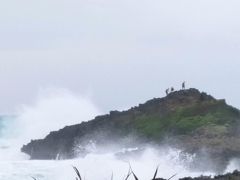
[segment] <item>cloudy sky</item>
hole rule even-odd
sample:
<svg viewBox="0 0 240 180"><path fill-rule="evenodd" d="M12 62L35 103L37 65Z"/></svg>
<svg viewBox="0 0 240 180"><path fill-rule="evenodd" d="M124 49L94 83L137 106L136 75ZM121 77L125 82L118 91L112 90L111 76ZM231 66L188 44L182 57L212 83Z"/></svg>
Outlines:
<svg viewBox="0 0 240 180"><path fill-rule="evenodd" d="M196 87L213 95L218 98L226 98L228 103L240 108L240 79L239 75L240 59L240 0L234 0L123 0L119 1L113 0L43 0L39 1L25 0L9 0L0 2L0 113L13 113L18 105L31 103L41 89L49 88L66 89L76 94L90 96L93 102L103 111L126 108L144 102L150 98L163 96L166 88L173 85L176 89L180 88L181 83L184 79L189 87Z"/></svg>

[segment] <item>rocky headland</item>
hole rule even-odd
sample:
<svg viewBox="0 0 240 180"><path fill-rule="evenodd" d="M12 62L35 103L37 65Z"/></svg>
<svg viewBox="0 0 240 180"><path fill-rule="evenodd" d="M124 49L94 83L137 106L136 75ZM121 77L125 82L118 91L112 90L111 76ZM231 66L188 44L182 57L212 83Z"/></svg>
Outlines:
<svg viewBox="0 0 240 180"><path fill-rule="evenodd" d="M65 159L70 158L74 158L77 154L86 155L90 149L86 148L93 143L97 147L105 147L115 143L121 147L135 147L140 145L142 149L147 144L161 145L166 144L172 147L180 149L184 152L196 155L196 164L193 163L192 168L210 168L219 172L223 170L231 159L240 157L240 135L239 131L240 119L240 111L234 107L230 106L222 99L219 100L207 94L196 89L187 89L173 92L162 98L155 98L126 111L111 111L108 115L99 116L92 120L75 125L65 127L58 131L52 132L43 139L37 140L33 140L28 144L22 147L22 152L29 154L32 159L55 159L58 155ZM206 165L205 161L210 159L214 162ZM80 108L79 113L82 113Z"/></svg>

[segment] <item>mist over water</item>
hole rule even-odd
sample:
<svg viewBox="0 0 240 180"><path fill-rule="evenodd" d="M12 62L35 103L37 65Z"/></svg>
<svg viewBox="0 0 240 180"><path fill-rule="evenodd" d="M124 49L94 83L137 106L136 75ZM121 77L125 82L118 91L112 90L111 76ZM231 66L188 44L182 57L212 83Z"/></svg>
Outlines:
<svg viewBox="0 0 240 180"><path fill-rule="evenodd" d="M47 89L41 91L35 101L32 105L21 105L14 116L3 116L1 120L0 147L0 159L9 159L13 160L28 159L27 156L19 151L23 144L29 143L31 139L39 139L43 138L47 135L52 131L58 130L62 128L67 125L71 125L76 124L93 119L95 116L100 114L100 112L95 106L88 98L73 94L73 93L65 89Z"/></svg>
<svg viewBox="0 0 240 180"><path fill-rule="evenodd" d="M0 121L0 180L23 180L32 179L33 176L39 180L67 180L75 179L75 174L72 168L72 164L77 167L82 175L87 180L100 180L111 179L111 174L115 180L122 180L127 175L130 163L132 168L139 178L143 180L150 180L153 176L156 167L159 166L159 172L158 177L168 178L177 173L176 179L186 176L198 176L202 174L213 174L213 172L193 172L187 168L188 164L193 160L190 155L183 159L181 157L181 152L176 149L172 149L168 147L163 147L157 150L152 147L146 148L139 158L134 158L122 159L116 156L116 152L105 153L94 150L84 158L77 158L73 160L34 161L30 161L28 156L20 152L21 145L28 143L32 139L44 138L50 131L57 130L67 125L76 124L93 119L97 115L101 114L100 110L93 104L89 98L83 97L72 93L67 90L62 90L50 89L40 94L32 105L23 105L19 107L15 116L9 116L3 117ZM239 167L239 160L232 161L226 171L231 171Z"/></svg>
<svg viewBox="0 0 240 180"><path fill-rule="evenodd" d="M32 139L36 139L43 138L51 131L59 130L60 129L67 125L79 124L84 121L88 121L92 119L96 116L100 114L100 112L90 99L74 94L68 90L62 89L49 89L41 92L36 101L32 106L22 105L18 110L18 114L17 121L19 124L17 125L21 127L21 137L25 142L29 142L31 138Z"/></svg>

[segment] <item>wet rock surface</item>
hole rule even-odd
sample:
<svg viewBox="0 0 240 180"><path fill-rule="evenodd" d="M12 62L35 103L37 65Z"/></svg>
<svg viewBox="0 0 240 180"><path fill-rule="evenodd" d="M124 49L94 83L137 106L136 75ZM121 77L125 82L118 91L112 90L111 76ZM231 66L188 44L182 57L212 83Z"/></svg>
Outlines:
<svg viewBox="0 0 240 180"><path fill-rule="evenodd" d="M178 179L181 180L240 180L240 172L238 171L234 171L233 173L229 173L224 175L219 175L214 177L204 176L193 178L189 177Z"/></svg>

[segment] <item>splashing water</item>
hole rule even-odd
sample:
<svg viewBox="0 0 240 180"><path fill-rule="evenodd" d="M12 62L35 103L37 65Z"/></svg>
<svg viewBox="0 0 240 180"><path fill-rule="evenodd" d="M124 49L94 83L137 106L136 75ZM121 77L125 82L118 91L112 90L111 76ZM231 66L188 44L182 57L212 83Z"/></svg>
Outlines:
<svg viewBox="0 0 240 180"><path fill-rule="evenodd" d="M2 124L4 130L2 130L2 135L0 138L0 147L2 147L0 150L0 160L5 159L26 159L26 156L19 152L19 150L23 144L29 143L31 139L36 139L43 138L51 131L57 130L67 125L77 124L83 121L93 119L96 115L100 114L99 110L95 107L91 101L86 98L75 95L67 90L63 90L49 89L42 92L38 97L35 103L31 106L27 105L22 105L18 110L15 117L3 117ZM19 155L19 158L15 157Z"/></svg>
<svg viewBox="0 0 240 180"><path fill-rule="evenodd" d="M159 167L159 171L158 176L168 178L177 173L178 173L178 177L176 179L180 177L189 176L189 175L194 176L201 175L198 173L192 173L187 170L182 163L178 158L178 151L170 150L167 152L157 153L152 149L147 149L144 153L139 159L127 162L117 159L115 155L111 153L107 154L96 154L92 153L83 158L73 160L57 161L11 161L8 163L1 162L0 165L1 171L0 175L0 179L19 180L31 179L31 176L41 180L56 180L75 179L75 174L72 168L72 165L77 167L80 171L81 175L87 179L92 180L110 179L112 173L115 180L122 180L127 175L129 168L129 162L133 170L136 175L140 178L144 180L150 180L153 176L155 170L158 165Z"/></svg>

